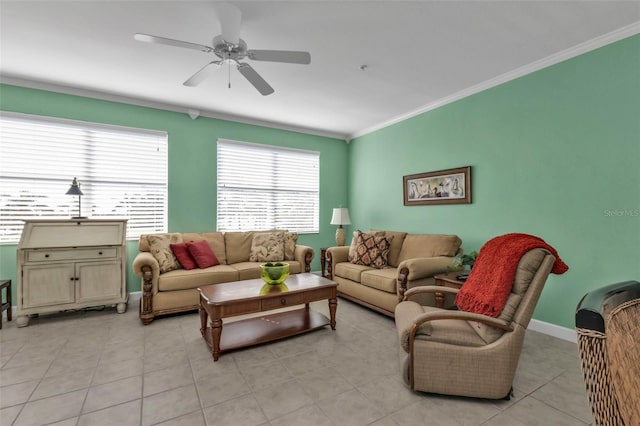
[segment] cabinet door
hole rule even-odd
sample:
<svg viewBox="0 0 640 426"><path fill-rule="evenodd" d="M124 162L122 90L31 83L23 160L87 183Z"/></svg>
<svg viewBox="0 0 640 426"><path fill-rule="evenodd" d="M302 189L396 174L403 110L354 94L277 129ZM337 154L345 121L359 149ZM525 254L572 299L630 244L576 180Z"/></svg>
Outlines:
<svg viewBox="0 0 640 426"><path fill-rule="evenodd" d="M22 304L24 308L28 308L73 303L75 298L74 290L75 284L74 263L67 263L65 264L53 264L38 266L26 266L23 268L22 287Z"/></svg>
<svg viewBox="0 0 640 426"><path fill-rule="evenodd" d="M77 282L76 293L76 301L80 303L94 301L103 301L106 299L121 297L122 290L121 287L121 264L118 260L108 262L82 262L76 264L76 275L79 279Z"/></svg>

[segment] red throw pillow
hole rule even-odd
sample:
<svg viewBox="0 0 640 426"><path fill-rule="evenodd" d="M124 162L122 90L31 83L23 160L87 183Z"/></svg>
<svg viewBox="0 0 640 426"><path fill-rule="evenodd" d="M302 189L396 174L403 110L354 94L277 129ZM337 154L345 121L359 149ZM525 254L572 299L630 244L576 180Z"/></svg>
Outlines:
<svg viewBox="0 0 640 426"><path fill-rule="evenodd" d="M173 253L178 260L183 269L187 270L196 269L197 265L194 259L188 250L187 243L174 243L169 245Z"/></svg>
<svg viewBox="0 0 640 426"><path fill-rule="evenodd" d="M190 242L186 243L189 252L193 257L199 268L207 268L213 266L221 264L205 239L197 242Z"/></svg>

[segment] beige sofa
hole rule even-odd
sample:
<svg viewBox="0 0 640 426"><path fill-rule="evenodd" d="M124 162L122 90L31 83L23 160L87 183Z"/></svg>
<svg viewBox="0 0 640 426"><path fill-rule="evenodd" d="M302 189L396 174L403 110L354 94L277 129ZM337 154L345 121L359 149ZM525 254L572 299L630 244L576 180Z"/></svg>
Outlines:
<svg viewBox="0 0 640 426"><path fill-rule="evenodd" d="M139 242L139 253L133 261L133 270L136 275L141 277L142 292L139 316L144 325L151 323L157 316L182 312L197 310L199 301L198 287L220 283L259 278L260 274L259 266L264 261L250 261L254 236L265 232L250 231L244 232L179 233L141 235ZM202 269L197 268L188 270L180 268L161 273L161 267L156 254L151 254L149 240L150 235L152 241L157 241L157 236L165 238L171 237L172 242L194 242L205 240L216 256L220 264ZM294 242L291 248L290 259L283 260L290 264L290 274L309 272L314 253L311 247L298 245Z"/></svg>
<svg viewBox="0 0 640 426"><path fill-rule="evenodd" d="M403 297L406 290L416 286L434 285L434 275L448 271L457 254L461 254L461 239L455 235L408 234L404 232L386 231L369 231L369 233L386 237L390 242L387 265L380 269L350 262L355 249L352 240L352 246L332 247L327 249L326 256L329 277L339 283L338 291L340 296L358 303L390 316L394 315L395 307ZM430 303L434 295L427 295L421 302Z"/></svg>

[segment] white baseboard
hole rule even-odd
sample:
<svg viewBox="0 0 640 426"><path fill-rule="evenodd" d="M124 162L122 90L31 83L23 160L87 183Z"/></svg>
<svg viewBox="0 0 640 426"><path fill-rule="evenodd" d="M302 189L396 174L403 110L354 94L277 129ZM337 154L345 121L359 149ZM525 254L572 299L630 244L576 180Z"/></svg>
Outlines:
<svg viewBox="0 0 640 426"><path fill-rule="evenodd" d="M577 343L577 335L575 330L534 319L531 319L528 329L538 332L575 343ZM130 292L128 302L129 304L138 303L141 297L141 290L136 292ZM16 314L16 306L12 306L12 311L15 319Z"/></svg>
<svg viewBox="0 0 640 426"><path fill-rule="evenodd" d="M141 298L141 291L136 291L138 292L130 292L129 295L129 302L127 303L138 302Z"/></svg>
<svg viewBox="0 0 640 426"><path fill-rule="evenodd" d="M528 329L535 331L575 343L577 343L577 335L575 329L568 328L549 323L534 319L533 318L530 322Z"/></svg>

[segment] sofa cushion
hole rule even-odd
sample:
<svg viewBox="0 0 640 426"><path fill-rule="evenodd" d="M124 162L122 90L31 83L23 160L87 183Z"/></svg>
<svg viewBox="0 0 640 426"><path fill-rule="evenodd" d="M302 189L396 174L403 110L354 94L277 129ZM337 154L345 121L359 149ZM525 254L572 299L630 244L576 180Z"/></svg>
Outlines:
<svg viewBox="0 0 640 426"><path fill-rule="evenodd" d="M225 245L224 234L221 232L208 232L204 233L183 233L182 236L184 242L197 241L205 240L209 245L221 264L225 264L227 263L225 251Z"/></svg>
<svg viewBox="0 0 640 426"><path fill-rule="evenodd" d="M361 274L361 284L373 288L395 294L397 285L396 283L397 275L397 269L388 267L383 269L375 269L363 271Z"/></svg>
<svg viewBox="0 0 640 426"><path fill-rule="evenodd" d="M348 262L342 262L335 265L334 276L338 276L359 283L361 282L361 275L363 271L371 270L375 268L363 265L359 265Z"/></svg>
<svg viewBox="0 0 640 426"><path fill-rule="evenodd" d="M227 263L227 264L231 264L250 261L249 260L254 231L249 231L245 232L225 232L224 235Z"/></svg>
<svg viewBox="0 0 640 426"><path fill-rule="evenodd" d="M187 243L174 243L169 245L174 255L177 259L183 269L188 270L194 269L198 267L195 260L189 251L187 247Z"/></svg>
<svg viewBox="0 0 640 426"><path fill-rule="evenodd" d="M390 240L390 247L388 259L388 265L396 268L399 264L399 259L401 250L407 233L405 232L389 231L385 231L371 230L370 233L381 233Z"/></svg>
<svg viewBox="0 0 640 426"><path fill-rule="evenodd" d="M390 243L386 236L375 236L372 234L367 234L360 231L356 231L356 248L354 256L351 263L374 267L378 269L382 268L387 265Z"/></svg>
<svg viewBox="0 0 640 426"><path fill-rule="evenodd" d="M212 266L219 265L220 263L213 251L211 249L207 241L201 240L202 241L190 242L186 243L188 251L192 256L199 268L207 268Z"/></svg>
<svg viewBox="0 0 640 426"><path fill-rule="evenodd" d="M452 257L456 255L461 244L461 239L455 235L407 234L405 238L399 256L398 263L411 258L428 257L445 256Z"/></svg>
<svg viewBox="0 0 640 426"><path fill-rule="evenodd" d="M295 249L297 242L298 234L294 232L288 232L288 231L284 233L284 260L295 260Z"/></svg>
<svg viewBox="0 0 640 426"><path fill-rule="evenodd" d="M208 285L226 282L238 281L239 277L237 270L227 265L218 265L203 269L196 269L188 271L181 269L168 272L160 276L158 282L158 288L159 292L189 289L193 289Z"/></svg>
<svg viewBox="0 0 640 426"><path fill-rule="evenodd" d="M279 232L258 232L253 235L249 259L250 262L276 262L284 260L284 232L277 231Z"/></svg>
<svg viewBox="0 0 640 426"><path fill-rule="evenodd" d="M163 273L182 268L170 247L170 243L182 243L182 238L180 233L171 233L169 234L154 234L146 236L149 246L149 250L150 252L158 262L160 273Z"/></svg>
<svg viewBox="0 0 640 426"><path fill-rule="evenodd" d="M238 271L239 280L243 280L254 279L260 278L261 274L260 268L261 262L242 262L228 265Z"/></svg>

